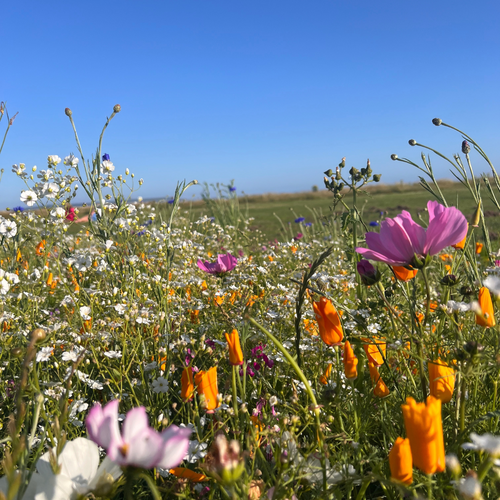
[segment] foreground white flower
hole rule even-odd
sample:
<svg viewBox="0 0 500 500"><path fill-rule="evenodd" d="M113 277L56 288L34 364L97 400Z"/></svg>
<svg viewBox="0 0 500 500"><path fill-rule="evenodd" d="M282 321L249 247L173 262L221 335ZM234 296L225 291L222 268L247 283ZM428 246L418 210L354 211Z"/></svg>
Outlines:
<svg viewBox="0 0 500 500"><path fill-rule="evenodd" d="M466 443L462 444L462 448L467 450L484 451L491 455L493 457L500 457L500 437L498 437L488 433L480 435L471 432L470 436L472 443Z"/></svg>
<svg viewBox="0 0 500 500"><path fill-rule="evenodd" d="M67 442L57 460L60 467L60 473L55 475L50 464L51 452L44 453L35 466L37 470L33 475L23 498L38 500L75 500L92 492L106 491L111 485L122 473L121 468L106 457L99 467L99 451L96 444L85 438L78 438L72 441ZM0 491L6 494L8 488L6 477L1 477L0 482Z"/></svg>
<svg viewBox="0 0 500 500"><path fill-rule="evenodd" d="M484 279L483 284L486 288L488 288L492 295L499 299L500 295L500 279L496 276L489 276Z"/></svg>
<svg viewBox="0 0 500 500"><path fill-rule="evenodd" d="M24 202L25 203L29 206L33 206L38 199L38 196L34 192L30 190L25 190L27 191L22 191L21 194L20 201Z"/></svg>

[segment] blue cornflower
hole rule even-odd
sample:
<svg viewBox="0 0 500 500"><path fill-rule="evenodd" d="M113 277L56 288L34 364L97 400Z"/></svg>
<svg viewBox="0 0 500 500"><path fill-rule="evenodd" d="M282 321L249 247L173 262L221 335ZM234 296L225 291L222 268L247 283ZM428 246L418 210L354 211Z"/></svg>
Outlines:
<svg viewBox="0 0 500 500"><path fill-rule="evenodd" d="M17 206L12 209L13 212L23 212L25 210L24 207L20 206Z"/></svg>
<svg viewBox="0 0 500 500"><path fill-rule="evenodd" d="M306 223L305 224L306 227L311 227L312 226L312 222L308 222Z"/></svg>
<svg viewBox="0 0 500 500"><path fill-rule="evenodd" d="M174 202L174 198L172 198L168 200L168 204L173 204Z"/></svg>
<svg viewBox="0 0 500 500"><path fill-rule="evenodd" d="M152 224L153 222L153 220L151 219L141 225L141 227L146 227Z"/></svg>
<svg viewBox="0 0 500 500"><path fill-rule="evenodd" d="M138 236L143 236L145 233L144 229L143 231L141 231L135 234Z"/></svg>
<svg viewBox="0 0 500 500"><path fill-rule="evenodd" d="M295 218L295 223L299 223L304 221L305 219L305 217L300 217L296 219Z"/></svg>
<svg viewBox="0 0 500 500"><path fill-rule="evenodd" d="M110 159L110 158L109 154L104 154L102 157L102 161L109 161Z"/></svg>
<svg viewBox="0 0 500 500"><path fill-rule="evenodd" d="M236 191L236 187L232 186L229 188L230 193L231 192L232 192Z"/></svg>
<svg viewBox="0 0 500 500"><path fill-rule="evenodd" d="M374 227L378 227L379 225L380 224L376 221L371 221L369 224L369 226Z"/></svg>

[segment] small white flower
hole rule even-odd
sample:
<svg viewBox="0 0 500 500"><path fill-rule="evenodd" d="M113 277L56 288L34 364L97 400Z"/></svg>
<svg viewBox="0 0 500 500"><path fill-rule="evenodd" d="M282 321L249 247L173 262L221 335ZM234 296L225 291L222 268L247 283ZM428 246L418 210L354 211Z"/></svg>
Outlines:
<svg viewBox="0 0 500 500"><path fill-rule="evenodd" d="M7 238L11 238L14 237L17 233L17 226L15 222L14 221L4 220L0 225L0 234L4 234Z"/></svg>
<svg viewBox="0 0 500 500"><path fill-rule="evenodd" d="M38 199L38 196L33 191L29 190L25 191L22 191L21 195L20 200L25 203L29 206L33 206Z"/></svg>
<svg viewBox="0 0 500 500"><path fill-rule="evenodd" d="M498 298L500 297L500 278L496 276L489 276L483 280L483 286L484 286L489 289L492 294Z"/></svg>
<svg viewBox="0 0 500 500"><path fill-rule="evenodd" d="M461 495L467 499L473 500L481 498L481 493L482 489L481 484L477 479L471 476L469 476L460 481L458 485L458 489Z"/></svg>
<svg viewBox="0 0 500 500"><path fill-rule="evenodd" d="M104 353L105 356L111 359L118 359L122 357L122 353L119 351L108 351Z"/></svg>
<svg viewBox="0 0 500 500"><path fill-rule="evenodd" d="M57 155L49 155L48 158L48 162L49 166L56 166L61 162L61 158Z"/></svg>
<svg viewBox="0 0 500 500"><path fill-rule="evenodd" d="M90 312L91 314L91 308L87 306L84 306L80 307L80 312L82 319L86 321L91 319Z"/></svg>
<svg viewBox="0 0 500 500"><path fill-rule="evenodd" d="M102 162L101 167L103 171L103 172L108 173L113 172L115 168L115 167L111 161L107 160L106 160Z"/></svg>
<svg viewBox="0 0 500 500"><path fill-rule="evenodd" d="M53 347L44 347L37 353L36 360L38 362L45 362L49 360L51 355L53 354Z"/></svg>
<svg viewBox="0 0 500 500"><path fill-rule="evenodd" d="M64 162L65 165L70 166L74 166L78 165L79 161L78 157L77 159L73 154L68 155L70 156L65 157Z"/></svg>
<svg viewBox="0 0 500 500"><path fill-rule="evenodd" d="M159 393L165 393L168 391L169 387L167 380L162 377L160 377L152 382L154 392Z"/></svg>
<svg viewBox="0 0 500 500"><path fill-rule="evenodd" d="M45 183L43 186L43 196L49 199L54 199L56 196L59 190L59 186L55 183L51 182L52 183Z"/></svg>
<svg viewBox="0 0 500 500"><path fill-rule="evenodd" d="M473 450L477 450L484 451L494 457L500 456L500 437L498 437L488 433L481 435L475 433L471 433L470 437L473 443L466 443L462 444L462 449Z"/></svg>

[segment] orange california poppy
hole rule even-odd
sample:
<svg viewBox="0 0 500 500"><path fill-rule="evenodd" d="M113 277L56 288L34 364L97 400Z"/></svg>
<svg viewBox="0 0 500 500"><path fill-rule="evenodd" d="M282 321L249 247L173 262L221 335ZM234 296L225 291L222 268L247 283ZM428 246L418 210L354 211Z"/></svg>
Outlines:
<svg viewBox="0 0 500 500"><path fill-rule="evenodd" d="M194 375L195 384L197 391L200 396L204 396L204 400L207 411L212 411L218 407L219 403L217 398L218 394L217 379L217 367L215 366L206 371L201 370Z"/></svg>
<svg viewBox="0 0 500 500"><path fill-rule="evenodd" d="M40 256L44 254L45 251L46 241L45 239L42 239L38 244L36 247L36 254Z"/></svg>
<svg viewBox="0 0 500 500"><path fill-rule="evenodd" d="M371 339L365 338L362 339L365 343L363 347L368 358L368 360L375 364L375 365L380 366L383 364L386 357L386 351L387 345L385 340L375 337Z"/></svg>
<svg viewBox="0 0 500 500"><path fill-rule="evenodd" d="M357 371L358 360L354 353L349 341L346 341L344 345L344 351L343 360L345 375L347 379L352 380L356 379L358 374Z"/></svg>
<svg viewBox="0 0 500 500"><path fill-rule="evenodd" d="M407 435L409 439L414 465L426 474L432 474L436 472L443 472L445 469L445 455L442 422L441 409L442 402L431 395L427 397L427 403L418 403L412 398L407 398L406 403L402 405L403 416Z"/></svg>
<svg viewBox="0 0 500 500"><path fill-rule="evenodd" d="M413 463L410 443L409 439L404 439L398 436L389 454L389 462L391 473L391 477L396 480L410 485L413 481Z"/></svg>
<svg viewBox="0 0 500 500"><path fill-rule="evenodd" d="M225 333L226 340L228 344L229 348L229 358L230 364L234 366L243 364L243 355L240 342L238 331L234 328L231 333Z"/></svg>
<svg viewBox="0 0 500 500"><path fill-rule="evenodd" d="M209 480L206 475L194 472L190 469L182 467L176 467L168 471L175 476L180 478L187 479L193 482L201 482Z"/></svg>
<svg viewBox="0 0 500 500"><path fill-rule="evenodd" d="M333 363L329 363L328 364L325 370L324 374L319 377L319 380L322 385L327 385L328 383L328 378L330 377L332 370Z"/></svg>
<svg viewBox="0 0 500 500"><path fill-rule="evenodd" d="M325 344L331 346L339 344L343 338L343 331L339 315L331 302L322 296L319 302L313 302L313 307L318 324L320 335Z"/></svg>
<svg viewBox="0 0 500 500"><path fill-rule="evenodd" d="M409 270L402 266L392 266L393 271L397 279L401 281L406 282L414 278L419 270L415 269Z"/></svg>
<svg viewBox="0 0 500 500"><path fill-rule="evenodd" d="M439 359L428 363L429 378L430 386L430 394L441 401L443 403L447 403L452 399L455 383L455 373L454 369L448 366Z"/></svg>
<svg viewBox="0 0 500 500"><path fill-rule="evenodd" d="M494 313L493 305L491 297L490 292L487 287L482 287L479 292L478 299L479 304L483 314L483 316L476 314L476 324L487 328L495 326L496 324Z"/></svg>
<svg viewBox="0 0 500 500"><path fill-rule="evenodd" d="M378 368L373 362L369 361L368 363L370 374L371 379L374 385L375 385L374 390L374 395L381 398L388 396L390 392L379 373Z"/></svg>
<svg viewBox="0 0 500 500"><path fill-rule="evenodd" d="M483 248L483 244L479 242L477 242L476 245L475 253L478 254L480 254Z"/></svg>
<svg viewBox="0 0 500 500"><path fill-rule="evenodd" d="M187 367L183 369L181 380L181 397L185 400L189 400L192 398L194 391L194 384L193 375L191 367Z"/></svg>

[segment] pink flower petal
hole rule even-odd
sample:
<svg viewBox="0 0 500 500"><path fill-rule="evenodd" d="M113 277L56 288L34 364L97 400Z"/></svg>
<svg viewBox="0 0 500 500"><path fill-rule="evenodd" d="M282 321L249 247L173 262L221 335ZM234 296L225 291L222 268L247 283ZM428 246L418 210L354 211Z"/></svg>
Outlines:
<svg viewBox="0 0 500 500"><path fill-rule="evenodd" d="M165 430L161 434L163 441L163 452L159 462L158 466L165 469L169 469L178 466L183 460L188 452L189 444L189 437L192 432L189 428L180 428L174 425L172 425Z"/></svg>
<svg viewBox="0 0 500 500"><path fill-rule="evenodd" d="M434 211L434 217L430 222L426 234L426 242L424 252L431 255L435 255L448 246L455 244L460 241L466 236L468 228L466 218L459 210L454 207L448 207L441 211L436 215L437 211Z"/></svg>

